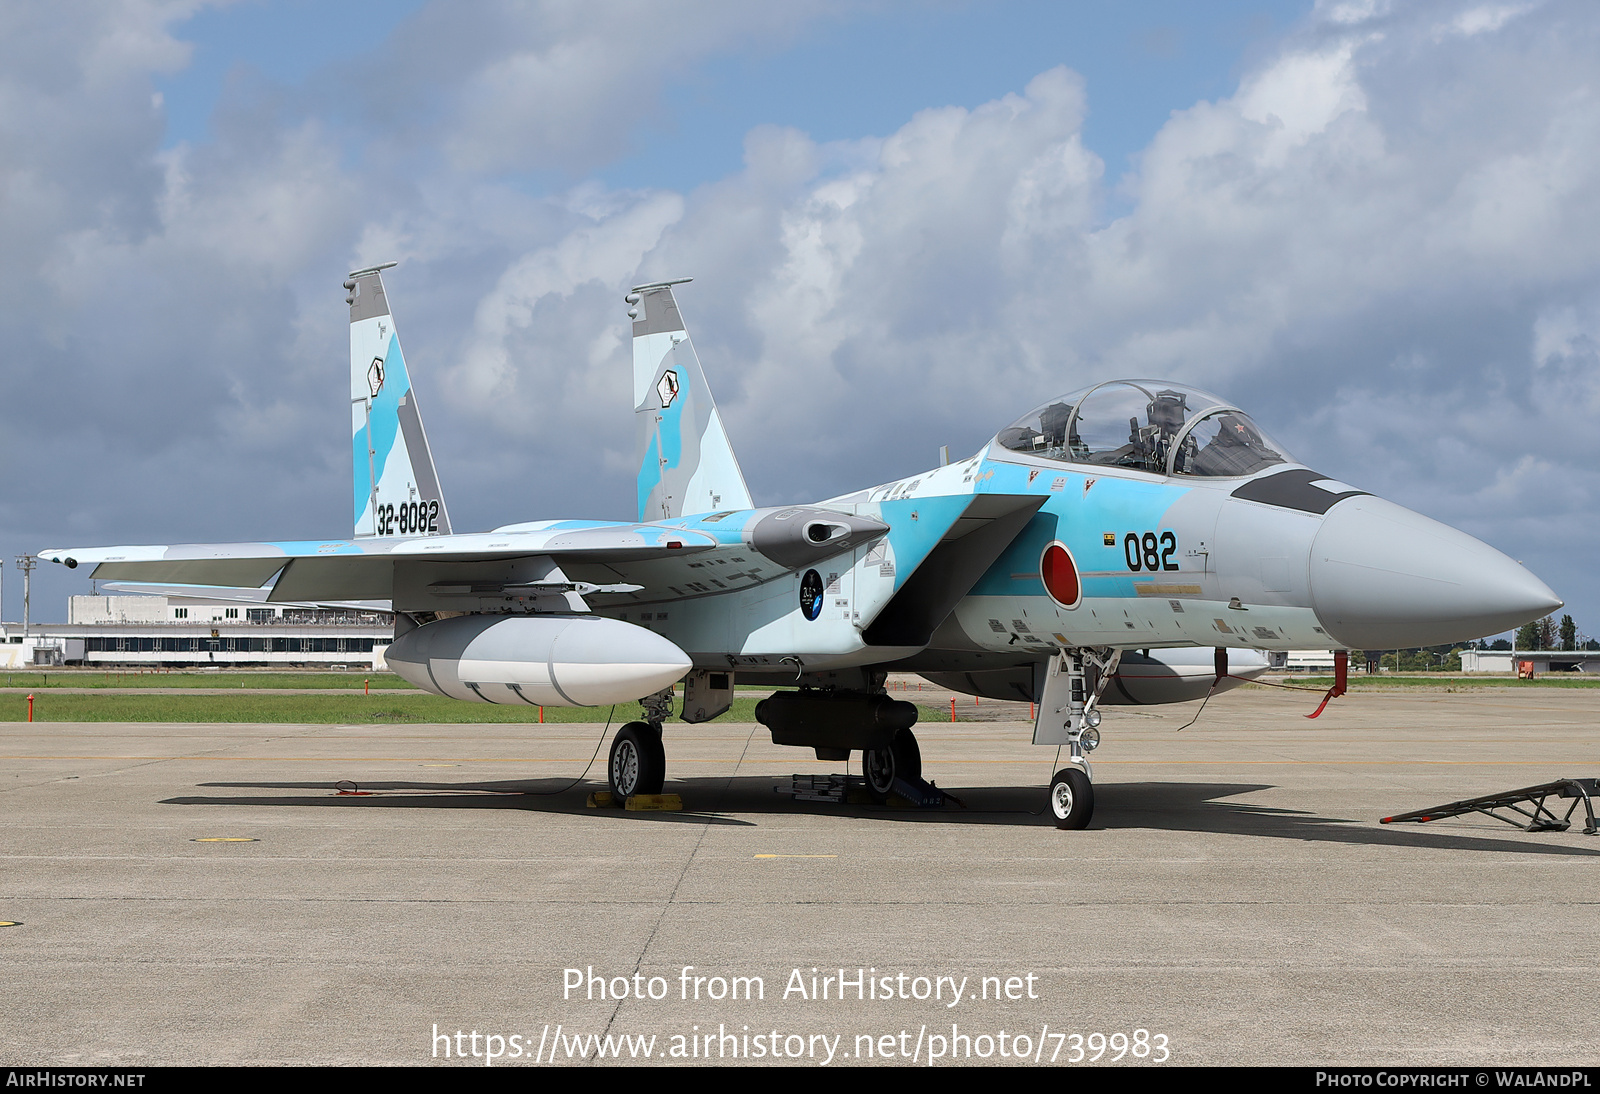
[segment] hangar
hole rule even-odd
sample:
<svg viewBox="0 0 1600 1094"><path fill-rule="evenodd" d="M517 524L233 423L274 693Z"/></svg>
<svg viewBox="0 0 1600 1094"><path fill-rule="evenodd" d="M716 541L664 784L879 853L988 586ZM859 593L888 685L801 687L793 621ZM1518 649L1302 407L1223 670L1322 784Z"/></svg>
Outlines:
<svg viewBox="0 0 1600 1094"><path fill-rule="evenodd" d="M393 635L392 615L381 611L296 605L230 604L193 596L70 596L67 623L32 625L26 634L16 624L4 624L4 641L0 643L0 669L68 665L151 668L234 667L342 667L383 669L383 655Z"/></svg>

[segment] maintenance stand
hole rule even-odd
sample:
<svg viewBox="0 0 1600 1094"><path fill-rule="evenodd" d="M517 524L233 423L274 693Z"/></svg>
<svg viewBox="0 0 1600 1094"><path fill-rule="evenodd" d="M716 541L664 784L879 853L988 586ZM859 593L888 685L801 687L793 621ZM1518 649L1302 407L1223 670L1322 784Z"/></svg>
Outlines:
<svg viewBox="0 0 1600 1094"><path fill-rule="evenodd" d="M1566 831L1570 826L1570 819L1581 799L1588 820L1582 832L1593 835L1598 831L1591 797L1600 793L1600 779L1561 779L1552 782L1496 794L1458 801L1428 809L1382 818L1384 824L1409 821L1420 823L1477 812L1528 831ZM1564 815L1558 817L1545 803L1551 796L1573 800ZM1496 813L1495 809L1509 809L1525 818L1526 822Z"/></svg>

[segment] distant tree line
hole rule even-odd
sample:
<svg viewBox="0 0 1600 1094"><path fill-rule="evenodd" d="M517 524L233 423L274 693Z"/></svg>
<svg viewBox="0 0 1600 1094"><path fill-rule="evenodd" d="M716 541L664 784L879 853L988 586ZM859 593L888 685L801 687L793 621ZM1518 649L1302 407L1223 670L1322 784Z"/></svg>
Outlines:
<svg viewBox="0 0 1600 1094"><path fill-rule="evenodd" d="M1462 668L1461 654L1464 647L1459 644L1446 644L1412 649L1351 651L1351 668L1369 671L1412 672L1460 672Z"/></svg>
<svg viewBox="0 0 1600 1094"><path fill-rule="evenodd" d="M1528 623L1517 631L1514 643L1503 638L1490 641L1481 639L1474 643L1441 645L1400 650L1351 651L1351 663L1356 669L1365 666L1371 671L1420 672L1461 672L1461 654L1464 649L1495 651L1523 650L1532 651L1600 651L1600 640L1588 637L1579 631L1571 615L1562 615L1558 623L1553 615Z"/></svg>
<svg viewBox="0 0 1600 1094"><path fill-rule="evenodd" d="M1571 615L1563 614L1558 624L1552 615L1525 625L1516 632L1515 648L1521 650L1546 651L1600 651L1600 641L1580 634ZM1494 648L1505 648L1498 643Z"/></svg>

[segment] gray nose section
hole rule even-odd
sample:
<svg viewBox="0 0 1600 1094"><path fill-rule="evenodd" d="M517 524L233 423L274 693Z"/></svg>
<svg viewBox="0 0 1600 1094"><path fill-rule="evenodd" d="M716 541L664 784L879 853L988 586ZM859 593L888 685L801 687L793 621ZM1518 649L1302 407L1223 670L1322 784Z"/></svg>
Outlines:
<svg viewBox="0 0 1600 1094"><path fill-rule="evenodd" d="M1311 547L1310 580L1314 609L1324 628L1339 644L1358 649L1406 648L1464 641L1512 629L1563 606L1550 588L1515 561L1472 537L1378 497L1361 495L1341 502L1328 511Z"/></svg>

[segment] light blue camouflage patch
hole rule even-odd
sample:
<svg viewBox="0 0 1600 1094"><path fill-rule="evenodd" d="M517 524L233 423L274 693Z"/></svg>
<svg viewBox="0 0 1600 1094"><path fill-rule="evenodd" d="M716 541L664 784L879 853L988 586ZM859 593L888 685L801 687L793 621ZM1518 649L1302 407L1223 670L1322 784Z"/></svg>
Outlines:
<svg viewBox="0 0 1600 1094"><path fill-rule="evenodd" d="M656 439L652 437L647 446L636 481L638 502L637 511L642 521L649 515L646 510L649 497L662 482L662 466Z"/></svg>
<svg viewBox="0 0 1600 1094"><path fill-rule="evenodd" d="M316 555L358 555L367 553L366 549L359 544L348 541L319 540L317 541L289 541L267 542L265 546L281 550L288 556L301 557Z"/></svg>
<svg viewBox="0 0 1600 1094"><path fill-rule="evenodd" d="M545 522L542 531L564 531L584 529L613 527L620 528L632 526L626 522L573 519Z"/></svg>
<svg viewBox="0 0 1600 1094"><path fill-rule="evenodd" d="M713 513L681 522L679 526L712 536L719 544L732 545L742 542L744 528L754 516L754 510L741 510L739 511L725 511L721 514Z"/></svg>
<svg viewBox="0 0 1600 1094"><path fill-rule="evenodd" d="M372 497L373 484L382 481L384 471L399 431L399 405L401 398L410 393L410 383L397 335L392 332L384 361L384 382L377 396L373 399L370 414L371 444L373 452L369 469L366 450L367 428L358 429L353 438L355 520L359 522Z"/></svg>
<svg viewBox="0 0 1600 1094"><path fill-rule="evenodd" d="M1191 487L1117 477L1103 479L1087 471L1044 468L1031 485L1026 482L1029 467L984 463L997 473L981 485L984 492L1047 493L1045 505L972 590L976 595L1047 595L1037 574L1044 547L1057 538L1069 548L1082 576L1084 595L1098 597L1135 597L1132 575L1089 576L1094 572L1124 567L1122 537L1128 533L1159 532L1166 513ZM1116 547L1106 547L1103 536L1109 532L1116 537ZM1066 480L1061 490L1049 489L1058 477ZM1012 574L1029 574L1027 579L1013 578Z"/></svg>
<svg viewBox="0 0 1600 1094"><path fill-rule="evenodd" d="M880 503L879 508L882 520L891 526L887 537L895 559L894 589L898 591L908 577L923 561L949 529L951 525L972 502L969 494L899 499Z"/></svg>

